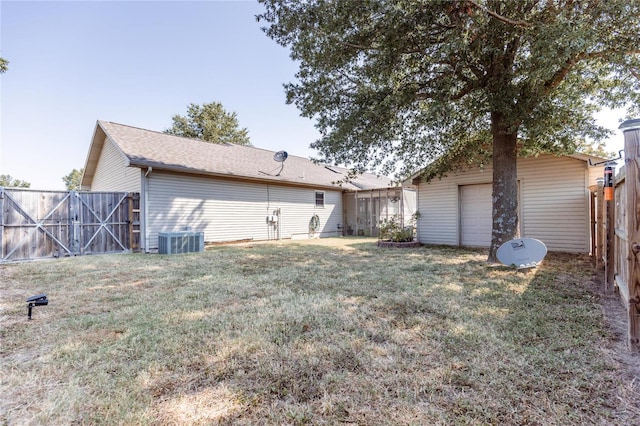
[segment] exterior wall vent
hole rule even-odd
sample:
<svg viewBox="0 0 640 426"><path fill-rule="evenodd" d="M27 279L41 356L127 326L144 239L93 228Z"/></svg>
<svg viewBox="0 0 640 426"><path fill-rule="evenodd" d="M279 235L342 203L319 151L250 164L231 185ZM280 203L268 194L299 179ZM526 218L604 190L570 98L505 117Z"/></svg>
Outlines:
<svg viewBox="0 0 640 426"><path fill-rule="evenodd" d="M204 252L204 232L160 232L158 235L158 254L178 254L194 252Z"/></svg>

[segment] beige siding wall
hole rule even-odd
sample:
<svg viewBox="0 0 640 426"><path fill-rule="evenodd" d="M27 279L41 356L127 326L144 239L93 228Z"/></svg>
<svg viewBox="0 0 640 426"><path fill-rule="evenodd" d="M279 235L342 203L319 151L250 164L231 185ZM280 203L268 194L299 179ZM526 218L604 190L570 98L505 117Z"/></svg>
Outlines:
<svg viewBox="0 0 640 426"><path fill-rule="evenodd" d="M324 193L324 207L315 207L315 188L303 188L269 185L269 195L270 211L279 208L281 213L280 222L281 238L309 238L309 223L313 215L317 214L320 220L320 228L316 236L325 237L339 235L337 226L342 223L342 191L317 190Z"/></svg>
<svg viewBox="0 0 640 426"><path fill-rule="evenodd" d="M521 226L524 237L536 238L544 242L550 250L573 252L588 252L590 248L590 238L588 225L589 201L587 162L564 157L545 157L537 159L524 159L518 163L521 168L518 175L521 180L523 218Z"/></svg>
<svg viewBox="0 0 640 426"><path fill-rule="evenodd" d="M432 244L459 245L459 193L458 186L463 185L483 183L491 183L492 177L491 170L474 170L440 179L436 179L427 184L421 183L418 187L418 211L420 215L418 222L418 238L420 242Z"/></svg>
<svg viewBox="0 0 640 426"><path fill-rule="evenodd" d="M589 201L587 186L590 178L586 162L566 157L542 156L538 158L519 159L518 164L518 177L520 184L520 224L522 236L536 238L544 242L550 250L570 252L588 252L590 247L588 223ZM418 210L421 214L418 224L418 238L422 243L455 245L459 244L459 186L478 183L490 183L492 179L492 169L488 168L484 170L475 170L449 176L440 180L436 179L428 184L420 183L418 191Z"/></svg>
<svg viewBox="0 0 640 426"><path fill-rule="evenodd" d="M130 192L140 192L141 188L141 172L139 168L129 167L125 158L108 138L106 137L91 186L91 191L107 191Z"/></svg>
<svg viewBox="0 0 640 426"><path fill-rule="evenodd" d="M157 248L158 232L182 231L187 229L205 232L205 241L210 242L235 241L244 239L265 240L275 237L273 230L266 222L266 216L273 213L275 209L280 208L280 238L291 238L297 235L308 236L309 221L314 214L318 214L320 221L320 228L319 236L336 236L337 224L341 222L342 201L340 191L325 191L325 208L315 208L315 190L311 188L286 187L255 183L168 174L154 171L147 178L148 191L147 202L148 227L146 231L149 239L148 248L153 249Z"/></svg>
<svg viewBox="0 0 640 426"><path fill-rule="evenodd" d="M595 181L599 178L603 178L604 174L604 165L601 165L593 167L588 167L588 180L589 178L588 185L590 186L597 185L597 181Z"/></svg>

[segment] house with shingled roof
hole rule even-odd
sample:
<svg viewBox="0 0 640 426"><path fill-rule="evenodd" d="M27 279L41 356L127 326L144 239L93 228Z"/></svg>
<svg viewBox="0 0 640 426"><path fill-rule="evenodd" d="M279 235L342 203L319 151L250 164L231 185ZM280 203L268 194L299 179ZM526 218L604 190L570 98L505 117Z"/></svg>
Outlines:
<svg viewBox="0 0 640 426"><path fill-rule="evenodd" d="M83 190L140 193L140 248L146 252L158 249L158 233L187 231L204 232L205 242L220 242L338 236L349 233L374 236L381 220L392 215L404 215L404 211L415 205L415 192L396 186L390 179L370 174L363 174L347 182L338 183L347 176L347 169L319 164L305 158L288 155L284 160L274 157L275 152L258 148L231 144L216 144L105 121L97 121L85 164L81 185Z"/></svg>
<svg viewBox="0 0 640 426"><path fill-rule="evenodd" d="M595 199L592 194L597 186L597 179L603 176L603 158L578 153L571 155L557 155L541 154L537 156L519 157L517 163L518 236L540 239L550 250L561 252L589 253L595 241ZM493 214L492 191L493 169L491 164L484 167L460 165L457 170L439 178L426 179L433 171L428 167L414 174L408 181L416 188L417 206L420 216L417 221L417 240L424 244L439 244L456 246L489 247L491 242Z"/></svg>

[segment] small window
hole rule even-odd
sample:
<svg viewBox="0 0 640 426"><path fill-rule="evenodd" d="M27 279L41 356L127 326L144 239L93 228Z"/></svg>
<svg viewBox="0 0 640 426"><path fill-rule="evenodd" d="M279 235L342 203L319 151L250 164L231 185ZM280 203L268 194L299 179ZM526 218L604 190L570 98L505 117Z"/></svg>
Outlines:
<svg viewBox="0 0 640 426"><path fill-rule="evenodd" d="M323 191L316 191L315 194L315 206L324 208L324 195L325 195Z"/></svg>

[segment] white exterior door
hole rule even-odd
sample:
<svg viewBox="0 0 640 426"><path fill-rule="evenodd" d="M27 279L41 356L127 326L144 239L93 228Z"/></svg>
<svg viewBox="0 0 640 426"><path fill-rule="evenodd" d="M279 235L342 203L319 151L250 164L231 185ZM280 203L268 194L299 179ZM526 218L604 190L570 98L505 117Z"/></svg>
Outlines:
<svg viewBox="0 0 640 426"><path fill-rule="evenodd" d="M492 221L492 184L478 184L476 185L470 185L460 186L460 215L461 245L476 247L487 247L491 244Z"/></svg>

